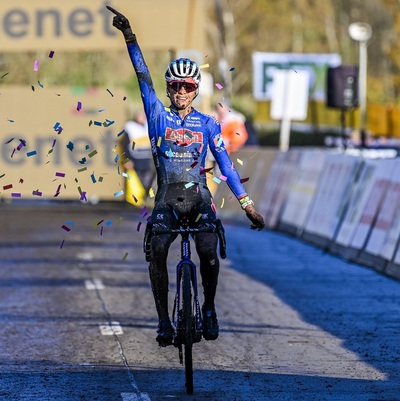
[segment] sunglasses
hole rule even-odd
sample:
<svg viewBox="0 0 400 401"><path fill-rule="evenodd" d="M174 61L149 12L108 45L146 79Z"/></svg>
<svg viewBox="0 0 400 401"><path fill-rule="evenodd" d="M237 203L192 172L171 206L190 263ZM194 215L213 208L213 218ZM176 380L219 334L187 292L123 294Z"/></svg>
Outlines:
<svg viewBox="0 0 400 401"><path fill-rule="evenodd" d="M184 87L186 92L189 93L194 91L197 90L198 87L199 86L193 83L183 82L175 81L170 83L169 82L169 86L173 91L178 92L179 92L182 87Z"/></svg>

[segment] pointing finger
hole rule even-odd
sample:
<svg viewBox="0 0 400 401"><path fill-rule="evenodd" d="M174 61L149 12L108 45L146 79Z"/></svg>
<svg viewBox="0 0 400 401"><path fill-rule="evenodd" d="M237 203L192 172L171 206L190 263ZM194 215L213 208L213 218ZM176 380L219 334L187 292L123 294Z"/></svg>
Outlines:
<svg viewBox="0 0 400 401"><path fill-rule="evenodd" d="M108 6L105 7L117 16L120 16L123 15L116 10L110 6L106 5Z"/></svg>

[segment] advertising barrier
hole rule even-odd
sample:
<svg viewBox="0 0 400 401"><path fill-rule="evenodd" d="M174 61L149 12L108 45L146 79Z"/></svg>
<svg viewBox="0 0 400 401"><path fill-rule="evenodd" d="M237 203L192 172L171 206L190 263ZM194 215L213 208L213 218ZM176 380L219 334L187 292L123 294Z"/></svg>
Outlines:
<svg viewBox="0 0 400 401"><path fill-rule="evenodd" d="M319 183L314 198L309 216L304 228L303 236L314 242L316 241L322 245L326 245L333 239L345 212L346 208L351 192L351 188L363 161L358 158L344 154L343 152L337 153L332 152L327 154L325 162L323 166Z"/></svg>
<svg viewBox="0 0 400 401"><path fill-rule="evenodd" d="M296 176L291 187L279 224L287 226L287 229L300 233L303 229L308 216L315 192L317 188L324 161L327 154L324 150L316 149L302 151L300 161L297 167Z"/></svg>
<svg viewBox="0 0 400 401"><path fill-rule="evenodd" d="M389 180L387 186L386 192L367 243L364 251L368 254L380 256L386 260L392 261L400 233L400 225L399 227L400 215L399 211L400 205L400 175L394 173L400 171L400 160L393 160L394 165L391 171L393 173L387 175Z"/></svg>
<svg viewBox="0 0 400 401"><path fill-rule="evenodd" d="M350 244L351 247L357 249L364 249L371 231L374 225L384 198L392 175L397 162L398 161L389 159L387 160L382 160L377 163L379 163L375 171L376 173L372 182L365 205L363 209L357 226L354 232L352 240Z"/></svg>
<svg viewBox="0 0 400 401"><path fill-rule="evenodd" d="M278 152L271 167L261 197L260 211L265 218L267 227L300 237L302 239L324 247L325 250L338 254L357 263L369 266L389 276L400 279L400 174L400 159L392 152L360 151L350 150L344 151L304 149L292 149L284 153Z"/></svg>
<svg viewBox="0 0 400 401"><path fill-rule="evenodd" d="M301 151L294 150L289 152L281 152L277 153L276 157L271 167L266 184L262 193L261 196L262 201L258 207L259 212L263 215L265 219L266 227L272 229L276 228L292 185L295 178L301 155Z"/></svg>

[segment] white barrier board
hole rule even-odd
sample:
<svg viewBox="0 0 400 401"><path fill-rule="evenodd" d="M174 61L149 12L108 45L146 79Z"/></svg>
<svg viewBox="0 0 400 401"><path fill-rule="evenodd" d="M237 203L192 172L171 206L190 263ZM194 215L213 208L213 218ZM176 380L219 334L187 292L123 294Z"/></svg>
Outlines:
<svg viewBox="0 0 400 401"><path fill-rule="evenodd" d="M354 178L362 162L361 159L341 153L329 153L322 168L321 176L310 214L305 227L306 232L322 236L329 239L333 238L342 217L344 207L351 193L351 187L354 182Z"/></svg>
<svg viewBox="0 0 400 401"><path fill-rule="evenodd" d="M400 171L400 160L396 160L393 174L391 174L386 194L366 247L366 251L369 253L382 256L385 259L391 261L394 255L400 234L400 174L396 173Z"/></svg>
<svg viewBox="0 0 400 401"><path fill-rule="evenodd" d="M261 197L262 201L259 206L259 212L264 216L266 225L269 228L276 228L277 223L295 176L301 155L300 151L292 150L288 152L279 152L276 157L269 173L268 180Z"/></svg>
<svg viewBox="0 0 400 401"><path fill-rule="evenodd" d="M397 162L395 159L385 159L380 161L378 167L376 170L375 178L370 190L357 227L354 234L351 244L352 248L360 249L364 248L379 212L382 203L384 198L395 166Z"/></svg>
<svg viewBox="0 0 400 401"><path fill-rule="evenodd" d="M335 238L336 243L343 246L349 246L353 237L366 201L371 187L374 181L376 171L379 165L379 161L375 160L368 160L363 163L360 174L357 181L354 182L354 186L352 189L348 207L346 213Z"/></svg>
<svg viewBox="0 0 400 401"><path fill-rule="evenodd" d="M296 176L292 186L285 206L283 212L281 220L284 223L299 228L303 227L309 212L310 206L313 200L314 194L317 188L321 171L327 152L322 150L305 150L302 153Z"/></svg>

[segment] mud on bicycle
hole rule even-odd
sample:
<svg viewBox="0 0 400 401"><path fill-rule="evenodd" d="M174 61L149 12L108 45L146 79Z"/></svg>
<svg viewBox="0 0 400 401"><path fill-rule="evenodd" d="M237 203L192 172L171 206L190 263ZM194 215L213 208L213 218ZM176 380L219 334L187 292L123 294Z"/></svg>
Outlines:
<svg viewBox="0 0 400 401"><path fill-rule="evenodd" d="M191 259L190 238L199 233L214 233L218 236L220 255L222 259L226 258L226 245L224 229L220 220L216 219L213 223L208 223L200 227L196 227L191 224L187 215L183 214L179 216L176 214L178 218L178 228L168 228L159 224L148 223L146 229L144 240L144 250L146 257L146 261L150 261L151 257L151 247L150 243L153 236L167 234L172 234L176 238L179 234L181 237L181 256L176 268L176 290L172 315L172 324L174 331L172 339L172 344L179 350L179 359L181 364L185 363L185 384L188 395L193 393L193 369L192 350L193 344L201 341L203 333L203 320L198 293L196 265Z"/></svg>

